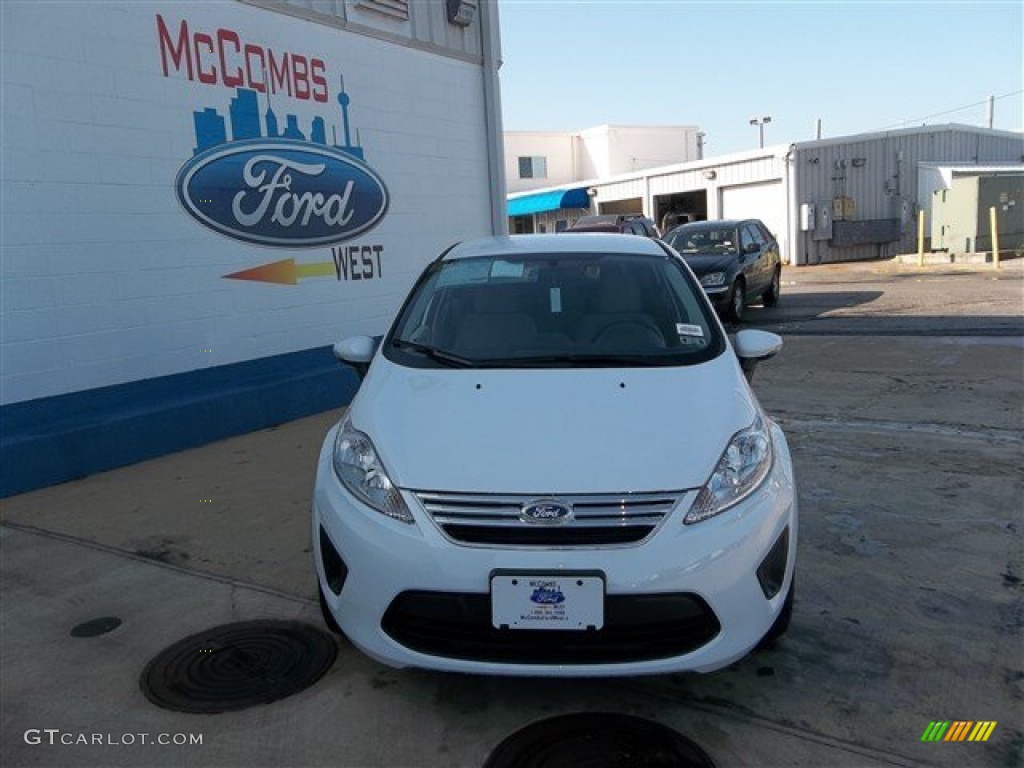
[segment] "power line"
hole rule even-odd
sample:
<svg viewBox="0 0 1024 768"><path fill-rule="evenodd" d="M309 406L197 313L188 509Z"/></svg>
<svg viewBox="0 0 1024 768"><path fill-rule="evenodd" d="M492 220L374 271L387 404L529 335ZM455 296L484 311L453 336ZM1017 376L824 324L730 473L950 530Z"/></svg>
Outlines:
<svg viewBox="0 0 1024 768"><path fill-rule="evenodd" d="M916 123L937 117L965 110L974 107L980 106L988 103L989 99L986 99L959 107L928 115L921 117L905 120L895 124L887 126L878 130L887 130L891 128L898 128L903 127L911 123ZM994 100L998 100L1024 93L1024 89L996 96L995 95Z"/></svg>

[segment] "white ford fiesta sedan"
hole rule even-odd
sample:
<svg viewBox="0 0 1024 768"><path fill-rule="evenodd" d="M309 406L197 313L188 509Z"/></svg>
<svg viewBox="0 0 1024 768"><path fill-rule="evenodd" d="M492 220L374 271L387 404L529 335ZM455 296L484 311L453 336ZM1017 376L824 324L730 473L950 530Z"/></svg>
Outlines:
<svg viewBox="0 0 1024 768"><path fill-rule="evenodd" d="M782 347L774 334L744 329L731 345L700 286L680 256L660 241L632 236L559 234L477 239L454 246L425 268L384 339L352 337L335 345L335 354L366 374L344 418L328 434L318 460L312 516L315 561L325 619L368 655L388 665L491 674L570 676L634 675L717 670L785 632L792 609L798 514L790 452L782 430L761 410L744 373Z"/></svg>

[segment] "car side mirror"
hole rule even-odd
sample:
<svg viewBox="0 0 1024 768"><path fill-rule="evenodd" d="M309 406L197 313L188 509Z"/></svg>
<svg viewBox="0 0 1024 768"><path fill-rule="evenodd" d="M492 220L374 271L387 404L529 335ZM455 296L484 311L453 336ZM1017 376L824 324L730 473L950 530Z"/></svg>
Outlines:
<svg viewBox="0 0 1024 768"><path fill-rule="evenodd" d="M759 246L755 243L748 243L743 247L743 252L748 254L757 253L759 250Z"/></svg>
<svg viewBox="0 0 1024 768"><path fill-rule="evenodd" d="M741 366L748 380L752 379L757 364L774 356L780 351L783 345L783 339L776 334L758 330L749 329L740 331L736 334L733 345Z"/></svg>
<svg viewBox="0 0 1024 768"><path fill-rule="evenodd" d="M380 337L373 337L361 335L347 338L334 344L332 351L338 361L353 366L361 379L366 375L367 371L380 342Z"/></svg>

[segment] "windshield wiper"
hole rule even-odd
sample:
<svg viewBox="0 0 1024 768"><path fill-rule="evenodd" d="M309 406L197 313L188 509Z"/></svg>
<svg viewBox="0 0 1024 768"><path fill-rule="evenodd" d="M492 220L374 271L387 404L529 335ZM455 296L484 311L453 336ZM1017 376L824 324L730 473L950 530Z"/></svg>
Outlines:
<svg viewBox="0 0 1024 768"><path fill-rule="evenodd" d="M449 367L467 368L478 367L478 362L458 356L431 346L401 339L392 339L392 346L408 350L422 354Z"/></svg>

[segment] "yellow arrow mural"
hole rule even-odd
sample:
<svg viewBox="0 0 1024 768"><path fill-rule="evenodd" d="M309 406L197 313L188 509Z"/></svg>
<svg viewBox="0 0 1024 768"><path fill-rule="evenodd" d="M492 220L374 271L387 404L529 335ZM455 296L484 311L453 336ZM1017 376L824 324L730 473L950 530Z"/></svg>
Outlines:
<svg viewBox="0 0 1024 768"><path fill-rule="evenodd" d="M317 262L297 265L293 257L249 269L222 276L229 279L256 281L271 283L296 285L300 279L337 275L334 262Z"/></svg>

